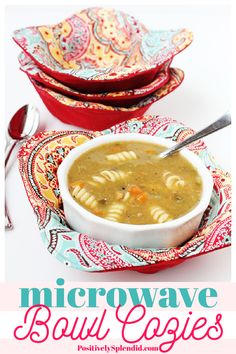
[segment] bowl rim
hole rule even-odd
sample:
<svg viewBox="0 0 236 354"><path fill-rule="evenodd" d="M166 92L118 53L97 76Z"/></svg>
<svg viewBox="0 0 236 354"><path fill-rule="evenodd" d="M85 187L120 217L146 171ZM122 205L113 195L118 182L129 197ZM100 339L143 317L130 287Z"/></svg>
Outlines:
<svg viewBox="0 0 236 354"><path fill-rule="evenodd" d="M69 191L67 184L67 177L68 171L74 161L81 155L87 151L97 146L116 141L140 141L154 143L169 147L175 145L174 141L168 139L149 135L140 133L120 133L116 134L109 134L96 137L84 143L70 151L59 167L57 173L62 201L66 201L69 205L79 213L86 217L86 219L90 219L98 224L101 224L115 227L121 231L135 231L158 230L175 228L179 226L183 225L201 213L203 213L207 207L212 194L213 184L213 179L210 172L199 157L191 151L186 148L180 151L180 154L186 158L197 170L202 179L202 192L201 199L195 207L187 213L176 219L160 224L128 224L111 221L95 215L84 208L74 200Z"/></svg>

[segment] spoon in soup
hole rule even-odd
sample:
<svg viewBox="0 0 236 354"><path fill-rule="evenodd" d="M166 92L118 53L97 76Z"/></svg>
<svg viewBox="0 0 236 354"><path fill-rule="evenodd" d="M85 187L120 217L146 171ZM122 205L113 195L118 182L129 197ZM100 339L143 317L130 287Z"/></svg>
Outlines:
<svg viewBox="0 0 236 354"><path fill-rule="evenodd" d="M172 147L167 149L161 153L160 153L158 157L163 158L170 156L175 153L179 151L188 145L198 140L215 132L221 129L226 127L231 124L231 116L228 112L221 117L213 123L193 135L185 140L177 144Z"/></svg>
<svg viewBox="0 0 236 354"><path fill-rule="evenodd" d="M30 104L22 107L17 111L11 119L8 126L8 138L5 149L5 168L9 160L11 154L13 150L18 143L23 141L33 135L36 131L38 127L39 123L39 118L40 114L37 108ZM6 203L5 204L5 230L9 230L13 228L13 226L8 214Z"/></svg>

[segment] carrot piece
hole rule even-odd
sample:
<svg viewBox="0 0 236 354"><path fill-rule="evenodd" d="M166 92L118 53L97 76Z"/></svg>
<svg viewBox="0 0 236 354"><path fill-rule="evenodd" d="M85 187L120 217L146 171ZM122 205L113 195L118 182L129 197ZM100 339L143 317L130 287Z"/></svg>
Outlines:
<svg viewBox="0 0 236 354"><path fill-rule="evenodd" d="M94 214L98 216L103 216L104 215L104 211L100 210L98 210L98 209L94 211Z"/></svg>
<svg viewBox="0 0 236 354"><path fill-rule="evenodd" d="M142 194L142 189L140 187L136 186L132 186L127 190L132 194L130 195L136 196L140 194L141 192Z"/></svg>
<svg viewBox="0 0 236 354"><path fill-rule="evenodd" d="M123 149L122 148L121 146L113 146L110 148L110 152L116 153L114 152L119 152Z"/></svg>
<svg viewBox="0 0 236 354"><path fill-rule="evenodd" d="M71 187L73 187L80 186L78 187L83 188L85 184L84 182L80 181L75 181L71 183L70 182Z"/></svg>
<svg viewBox="0 0 236 354"><path fill-rule="evenodd" d="M137 197L137 201L143 204L144 203L148 200L148 196L147 192L144 192L140 193Z"/></svg>
<svg viewBox="0 0 236 354"><path fill-rule="evenodd" d="M153 155L157 153L155 150L150 150L152 149L148 150L145 150L146 153L149 154Z"/></svg>

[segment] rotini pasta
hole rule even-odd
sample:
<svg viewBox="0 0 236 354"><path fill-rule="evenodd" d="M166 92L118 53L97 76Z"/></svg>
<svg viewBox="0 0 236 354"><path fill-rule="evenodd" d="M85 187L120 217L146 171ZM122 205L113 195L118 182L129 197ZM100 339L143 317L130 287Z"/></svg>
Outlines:
<svg viewBox="0 0 236 354"><path fill-rule="evenodd" d="M176 190L183 187L185 185L185 181L182 179L177 175L173 175L171 172L165 171L163 174L163 179L165 184L168 189Z"/></svg>
<svg viewBox="0 0 236 354"><path fill-rule="evenodd" d="M125 202L126 201L130 198L130 192L126 192L121 200Z"/></svg>
<svg viewBox="0 0 236 354"><path fill-rule="evenodd" d="M151 208L150 211L154 221L157 223L163 223L171 220L172 219L168 213L165 210L158 206L155 206Z"/></svg>
<svg viewBox="0 0 236 354"><path fill-rule="evenodd" d="M133 151L125 151L121 152L114 154L107 155L106 158L107 160L119 162L129 160L137 159L137 156L135 152Z"/></svg>
<svg viewBox="0 0 236 354"><path fill-rule="evenodd" d="M101 176L92 176L93 181L97 183L104 184L106 183L106 178Z"/></svg>
<svg viewBox="0 0 236 354"><path fill-rule="evenodd" d="M90 193L84 187L76 186L73 191L72 194L75 198L83 204L93 209L96 208L97 204L96 198Z"/></svg>
<svg viewBox="0 0 236 354"><path fill-rule="evenodd" d="M108 181L111 182L117 182L124 179L127 175L128 174L120 170L105 170L101 172L100 173L101 176L95 175L96 176L92 176L92 182L90 182L91 185L104 184Z"/></svg>
<svg viewBox="0 0 236 354"><path fill-rule="evenodd" d="M105 170L101 172L101 175L107 180L112 182L116 182L125 178L127 174L124 172L120 170Z"/></svg>
<svg viewBox="0 0 236 354"><path fill-rule="evenodd" d="M68 185L70 194L78 184L81 188L75 190L74 194L78 195L79 199L74 198L79 204L97 216L113 221L132 225L161 224L178 218L187 213L195 207L201 198L202 192L202 179L193 165L180 154L175 154L171 159L161 159L155 158L166 148L159 145L135 141L119 141L98 146L82 154L73 163L68 174ZM86 203L92 203L92 207L87 207Z"/></svg>
<svg viewBox="0 0 236 354"><path fill-rule="evenodd" d="M123 192L124 191L120 192L122 191L117 191L116 194L116 200L122 201L125 202L129 199L131 195L129 191Z"/></svg>
<svg viewBox="0 0 236 354"><path fill-rule="evenodd" d="M109 208L105 217L108 220L117 222L118 221L119 221L123 213L124 213L125 207L123 204L119 203L113 203Z"/></svg>

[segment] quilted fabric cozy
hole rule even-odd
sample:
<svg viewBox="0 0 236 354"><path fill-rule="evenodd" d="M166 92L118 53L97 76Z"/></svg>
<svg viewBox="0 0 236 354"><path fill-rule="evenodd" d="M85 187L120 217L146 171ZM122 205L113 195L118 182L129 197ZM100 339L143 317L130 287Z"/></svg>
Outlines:
<svg viewBox="0 0 236 354"><path fill-rule="evenodd" d="M58 186L57 173L58 167L70 150L89 139L92 139L101 134L116 134L128 132L136 132L153 135L176 141L180 141L193 134L193 130L170 118L157 116L143 116L114 126L101 132L65 131L55 132L57 131L42 132L29 139L21 148L18 155L20 171L27 195L37 217L41 237L49 252L66 265L81 270L91 271L134 270L150 273L175 265L193 257L230 246L231 242L231 176L220 167L208 152L204 143L199 141L189 146L190 150L194 151L203 161L212 174L214 181L214 187L210 203L203 217L198 231L190 240L176 248L162 249L131 249L121 245L113 245L93 239L93 235L82 234L71 229L64 218L63 207Z"/></svg>

